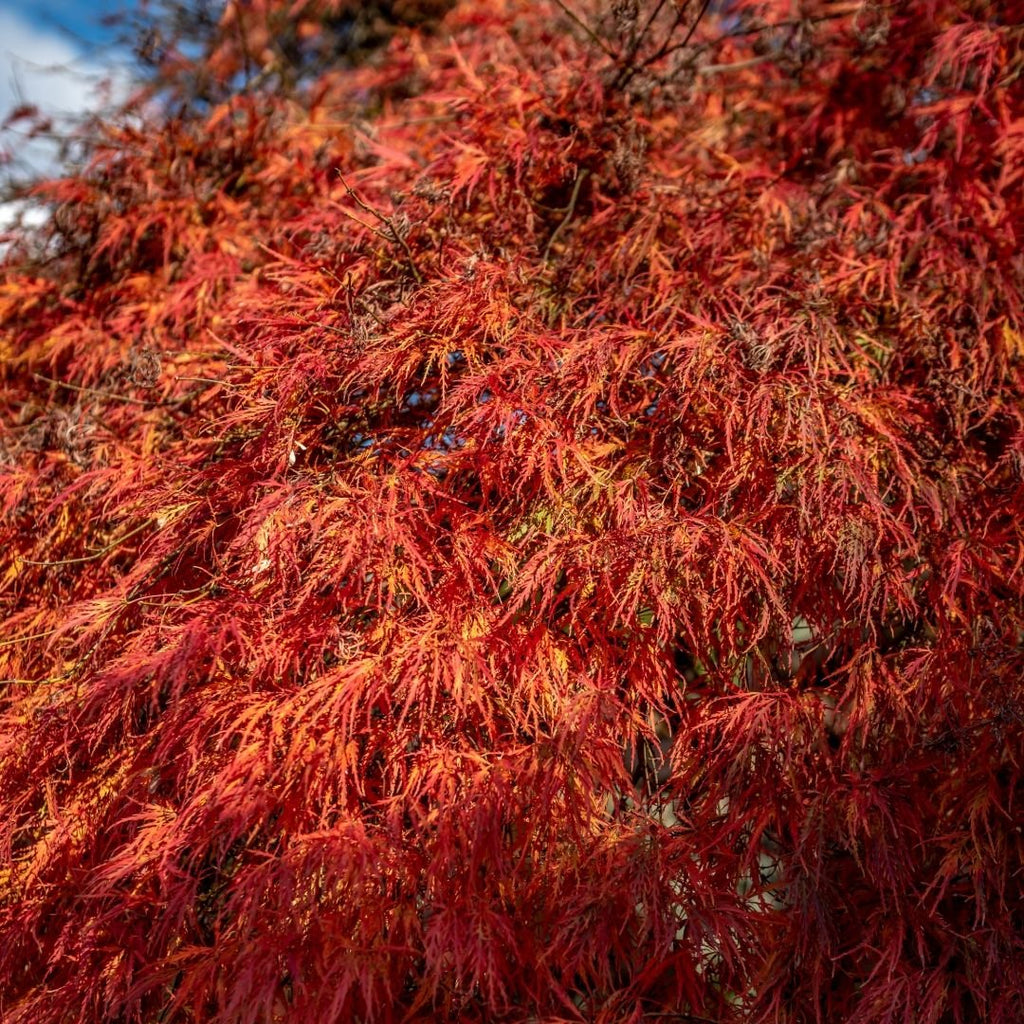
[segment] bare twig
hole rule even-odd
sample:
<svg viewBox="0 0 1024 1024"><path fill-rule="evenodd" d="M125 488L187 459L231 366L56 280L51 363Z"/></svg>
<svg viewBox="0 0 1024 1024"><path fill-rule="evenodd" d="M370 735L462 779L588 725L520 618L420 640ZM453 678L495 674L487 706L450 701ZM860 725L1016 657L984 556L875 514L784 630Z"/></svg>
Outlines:
<svg viewBox="0 0 1024 1024"><path fill-rule="evenodd" d="M605 54L614 60L619 61L619 55L607 45L605 41L601 39L593 29L567 6L562 0L555 0L555 2L560 9L589 36L592 41L598 45Z"/></svg>
<svg viewBox="0 0 1024 1024"><path fill-rule="evenodd" d="M719 40L757 34L766 31L785 28L795 28L805 24L813 24L848 17L850 13L847 9L842 11L809 16L802 18L796 18L786 19L775 22L766 22L762 24L733 29L721 35Z"/></svg>
<svg viewBox="0 0 1024 1024"><path fill-rule="evenodd" d="M390 121L381 121L375 124L376 130L385 130L417 125L443 122L452 119L457 111L453 110L449 113ZM303 126L304 131L329 131L334 132L351 129L353 126L351 122L337 121L320 121Z"/></svg>
<svg viewBox="0 0 1024 1024"><path fill-rule="evenodd" d="M42 632L10 638L5 640L0 640L0 647L13 645L14 644L42 638L51 635L56 632L56 627Z"/></svg>
<svg viewBox="0 0 1024 1024"><path fill-rule="evenodd" d="M558 236L572 218L582 184L589 172L586 168L578 172L564 218L556 227L550 236L544 251L543 258L546 262L553 245Z"/></svg>
<svg viewBox="0 0 1024 1024"><path fill-rule="evenodd" d="M670 54L686 47L690 42L698 26L703 19L710 5L711 0L703 0L702 5L695 18L681 42L670 46L667 41L659 50L644 61L640 67L641 70Z"/></svg>
<svg viewBox="0 0 1024 1024"><path fill-rule="evenodd" d="M710 0L703 0L702 5L682 41L676 44L671 43L673 35L680 24L688 7L688 3L682 3L677 9L675 18L671 27L665 35L663 44L641 61L637 62L636 58L644 36L662 7L661 2L656 6L631 50L626 60L622 65L615 80L615 87L619 89L624 88L636 75L668 55L688 45L698 25L702 20L710 5Z"/></svg>
<svg viewBox="0 0 1024 1024"><path fill-rule="evenodd" d="M635 33L625 60L623 70L632 66L637 54L642 46L648 32L663 8L666 0L658 0L641 29ZM677 9L676 20L677 25L686 6L686 1Z"/></svg>
<svg viewBox="0 0 1024 1024"><path fill-rule="evenodd" d="M176 375L175 380L181 381L200 382L220 385L229 388L238 388L242 385L235 384L227 381L212 378L192 376Z"/></svg>
<svg viewBox="0 0 1024 1024"><path fill-rule="evenodd" d="M390 237L353 217L356 221L386 240L401 247L405 254L410 269L418 284L422 282L422 277L416 265L412 251L406 240L394 224L393 220L362 199L349 184L339 169L338 175L349 196L356 202L359 207L379 220L388 230Z"/></svg>
<svg viewBox="0 0 1024 1024"><path fill-rule="evenodd" d="M760 64L773 58L774 54L764 54L749 59L727 64L712 64L696 68L695 73L699 75L710 75L729 72L739 70Z"/></svg>
<svg viewBox="0 0 1024 1024"><path fill-rule="evenodd" d="M56 682L62 681L67 675L59 675L39 679L21 678L6 678L0 679L0 685L37 685L41 686Z"/></svg>
<svg viewBox="0 0 1024 1024"><path fill-rule="evenodd" d="M773 23L767 23L757 26L729 31L716 38L716 43L727 39L756 34L777 29L797 28L805 24L817 24L847 16L848 11L807 17L803 19L788 19ZM747 61L723 65L709 65L703 68L696 68L695 72L702 75L718 73L753 65L773 58L774 54L765 54ZM696 22L684 40L665 49L653 58L655 60L664 58L682 49L689 43L692 32L696 27Z"/></svg>
<svg viewBox="0 0 1024 1024"><path fill-rule="evenodd" d="M100 389L77 385L47 377L38 373L33 373L33 379L77 392L90 394L122 402L147 406L165 406L173 404L162 400L139 398L132 396L121 395Z"/></svg>
<svg viewBox="0 0 1024 1024"><path fill-rule="evenodd" d="M30 565L50 567L82 563L92 561L105 555L150 525L152 521L148 520L139 526L113 541L103 548L87 556L51 561L39 561L17 556L21 562Z"/></svg>

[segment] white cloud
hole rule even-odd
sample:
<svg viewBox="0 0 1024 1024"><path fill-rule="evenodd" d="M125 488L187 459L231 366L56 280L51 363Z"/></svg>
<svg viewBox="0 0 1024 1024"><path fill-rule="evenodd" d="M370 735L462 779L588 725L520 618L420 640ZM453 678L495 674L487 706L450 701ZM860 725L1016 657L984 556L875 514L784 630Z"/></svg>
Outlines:
<svg viewBox="0 0 1024 1024"><path fill-rule="evenodd" d="M54 120L56 130L71 117L104 105L115 95L124 95L125 79L124 72L112 65L106 67L83 58L73 43L56 32L39 28L17 13L0 7L0 121L13 108L23 103L32 104ZM26 164L30 170L51 171L56 148L53 142L46 143L39 139L19 144L18 135L10 128L0 143L17 165Z"/></svg>
<svg viewBox="0 0 1024 1024"><path fill-rule="evenodd" d="M73 70L80 55L71 43L56 33L39 29L15 13L7 10L0 10L0 71L4 72L0 85L0 110L22 102L37 103L49 112L65 112L81 109L87 89L83 89L80 77Z"/></svg>
<svg viewBox="0 0 1024 1024"><path fill-rule="evenodd" d="M0 132L0 180L18 181L33 177L59 173L60 135L76 117L126 97L128 86L125 71L114 64L105 66L84 58L73 43L57 32L37 27L16 12L0 7L0 125L14 108L22 104L32 105L52 121L52 137L27 138L28 120L19 122ZM11 225L18 209L25 209L24 204L0 203L0 234ZM38 222L40 211L31 211L28 220Z"/></svg>

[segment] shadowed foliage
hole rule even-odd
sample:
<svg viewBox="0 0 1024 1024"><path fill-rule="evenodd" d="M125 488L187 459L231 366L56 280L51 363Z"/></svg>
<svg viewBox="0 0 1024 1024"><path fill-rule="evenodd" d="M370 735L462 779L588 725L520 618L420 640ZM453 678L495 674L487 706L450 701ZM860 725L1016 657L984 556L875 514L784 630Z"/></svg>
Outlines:
<svg viewBox="0 0 1024 1024"><path fill-rule="evenodd" d="M390 3L344 60L326 58L348 6L255 0L210 20L202 64L155 60L160 97L100 126L87 169L35 189L51 220L7 248L0 276L0 1011L4 1024L509 1021L1013 1024L1024 999L1024 593L1023 32L1010 4L976 1L700 3Z"/></svg>

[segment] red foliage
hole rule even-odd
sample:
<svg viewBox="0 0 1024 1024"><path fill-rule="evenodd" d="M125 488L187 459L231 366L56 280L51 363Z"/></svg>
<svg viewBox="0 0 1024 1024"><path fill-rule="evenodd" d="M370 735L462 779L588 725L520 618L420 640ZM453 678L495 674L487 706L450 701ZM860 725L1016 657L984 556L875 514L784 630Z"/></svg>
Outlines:
<svg viewBox="0 0 1024 1024"><path fill-rule="evenodd" d="M1024 594L1023 35L1009 3L909 0L905 3L745 2L699 19L699 4L595 10L512 0L457 6L435 32L399 26L380 53L287 91L260 85L206 108L108 127L87 171L38 188L52 222L8 251L3 265L0 397L0 1015L7 1024L94 1022L571 1021L1016 1022L1024 996ZM212 74L237 75L236 44L294 7L265 1L227 17Z"/></svg>

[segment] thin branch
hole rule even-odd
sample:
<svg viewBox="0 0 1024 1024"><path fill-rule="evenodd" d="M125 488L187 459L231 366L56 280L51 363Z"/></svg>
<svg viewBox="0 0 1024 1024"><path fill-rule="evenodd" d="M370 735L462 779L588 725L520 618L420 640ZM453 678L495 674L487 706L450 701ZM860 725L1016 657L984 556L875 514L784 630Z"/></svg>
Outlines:
<svg viewBox="0 0 1024 1024"><path fill-rule="evenodd" d="M200 382L220 385L224 387L239 389L242 386L226 381L212 378L176 375L175 380L181 381Z"/></svg>
<svg viewBox="0 0 1024 1024"><path fill-rule="evenodd" d="M690 42L698 26L705 16L712 0L703 0L701 8L682 41L672 46L665 45L657 52L643 62L640 69L643 69L670 54L686 47Z"/></svg>
<svg viewBox="0 0 1024 1024"><path fill-rule="evenodd" d="M125 599L125 605L139 604L160 607L166 606L172 602L189 595L202 595L212 592L217 586L216 581L212 580L198 587L155 595L144 595ZM200 597L190 597L189 600L179 601L181 607L197 603Z"/></svg>
<svg viewBox="0 0 1024 1024"><path fill-rule="evenodd" d="M721 1024L718 1020L686 1012L674 1012L672 1011L662 1012L655 1011L645 1014L646 1017L680 1022L680 1024Z"/></svg>
<svg viewBox="0 0 1024 1024"><path fill-rule="evenodd" d="M406 255L409 267L418 283L422 284L422 278L416 265L412 251L404 237L400 233L391 219L361 198L349 184L339 169L338 175L349 196L358 204L360 208L369 213L386 226L391 235L391 239L374 229L370 225L362 224L386 240L401 247ZM357 223L363 223L353 216Z"/></svg>
<svg viewBox="0 0 1024 1024"><path fill-rule="evenodd" d="M728 39L770 31L775 29L796 28L806 24L815 24L846 17L848 12L841 12L809 17L802 19L790 19L750 28L739 29L724 33L716 38L715 43ZM774 54L766 54L748 61L725 65L710 65L705 68L695 68L695 74L712 74L755 64L772 58ZM683 41L665 49L653 59L661 59L670 55L685 47L689 41L691 32Z"/></svg>
<svg viewBox="0 0 1024 1024"><path fill-rule="evenodd" d="M699 75L710 75L729 72L739 70L760 64L772 59L775 55L773 54L764 54L746 60L725 64L715 64L702 66L695 69L695 73Z"/></svg>
<svg viewBox="0 0 1024 1024"><path fill-rule="evenodd" d="M642 39L642 35L630 56L627 64L621 68L615 83L616 88L624 88L637 74L671 53L687 46L696 28L706 13L710 4L710 0L705 0L681 43L673 45L670 40L681 22L689 3L683 3L676 11L676 16L660 47L638 64L633 61ZM653 19L661 9L660 3L642 31L646 33Z"/></svg>
<svg viewBox="0 0 1024 1024"><path fill-rule="evenodd" d="M334 332L345 337L351 337L352 332L351 328L347 329L341 328L335 325L323 323L310 317L296 314L296 318L307 325Z"/></svg>
<svg viewBox="0 0 1024 1024"><path fill-rule="evenodd" d="M391 236L356 216L352 211L348 210L338 202L334 204L342 214L354 222L377 236L389 244L395 244Z"/></svg>
<svg viewBox="0 0 1024 1024"><path fill-rule="evenodd" d="M653 23L663 8L666 0L659 0L653 8L644 25L636 35L630 47L629 53L625 63L625 67L632 67L637 54L643 43L645 38ZM669 35L678 23L689 0L685 1L676 11L676 21Z"/></svg>
<svg viewBox="0 0 1024 1024"><path fill-rule="evenodd" d="M559 223L550 236L544 251L543 260L547 260L551 249L556 239L569 222L573 216L582 184L590 171L583 169L577 175L563 221Z"/></svg>
<svg viewBox="0 0 1024 1024"><path fill-rule="evenodd" d="M376 126L380 129L386 130L422 124L437 123L450 120L455 116L455 110L445 114L432 115L393 121L382 121ZM319 122L303 125L303 131L329 131L334 132L353 129L353 122L335 121L317 121Z"/></svg>
<svg viewBox="0 0 1024 1024"><path fill-rule="evenodd" d="M812 24L849 17L850 11L842 11L809 16L802 18L793 18L747 27L734 29L724 33L718 37L718 41L750 35L754 35L759 33L776 29L789 28L795 28L808 23Z"/></svg>
<svg viewBox="0 0 1024 1024"><path fill-rule="evenodd" d="M77 392L90 394L122 402L147 406L167 406L173 404L164 400L144 399L131 396L120 395L100 389L77 385L47 377L38 373L33 373L33 379Z"/></svg>
<svg viewBox="0 0 1024 1024"><path fill-rule="evenodd" d="M664 6L666 0L658 0L658 2L652 10L638 37L638 42L642 44L642 40L660 13ZM684 3L676 8L676 24L682 16L688 4L689 0L684 0Z"/></svg>
<svg viewBox="0 0 1024 1024"><path fill-rule="evenodd" d="M56 627L52 629L34 634L20 636L4 640L0 640L0 647L9 646L21 642L25 642L46 637L51 635L57 631Z"/></svg>
<svg viewBox="0 0 1024 1024"><path fill-rule="evenodd" d="M594 43L599 46L604 53L611 58L616 61L620 59L619 55L606 44L589 25L578 16L561 0L555 0L555 2L560 9L587 34Z"/></svg>
<svg viewBox="0 0 1024 1024"><path fill-rule="evenodd" d="M139 526L113 541L103 548L87 556L51 561L39 561L17 556L19 560L25 564L37 566L51 567L89 562L102 557L152 524L148 519Z"/></svg>
<svg viewBox="0 0 1024 1024"><path fill-rule="evenodd" d="M4 678L0 679L0 686L15 685L44 685L60 681L64 679L66 675L60 675L56 676L52 676L40 679L18 678Z"/></svg>

